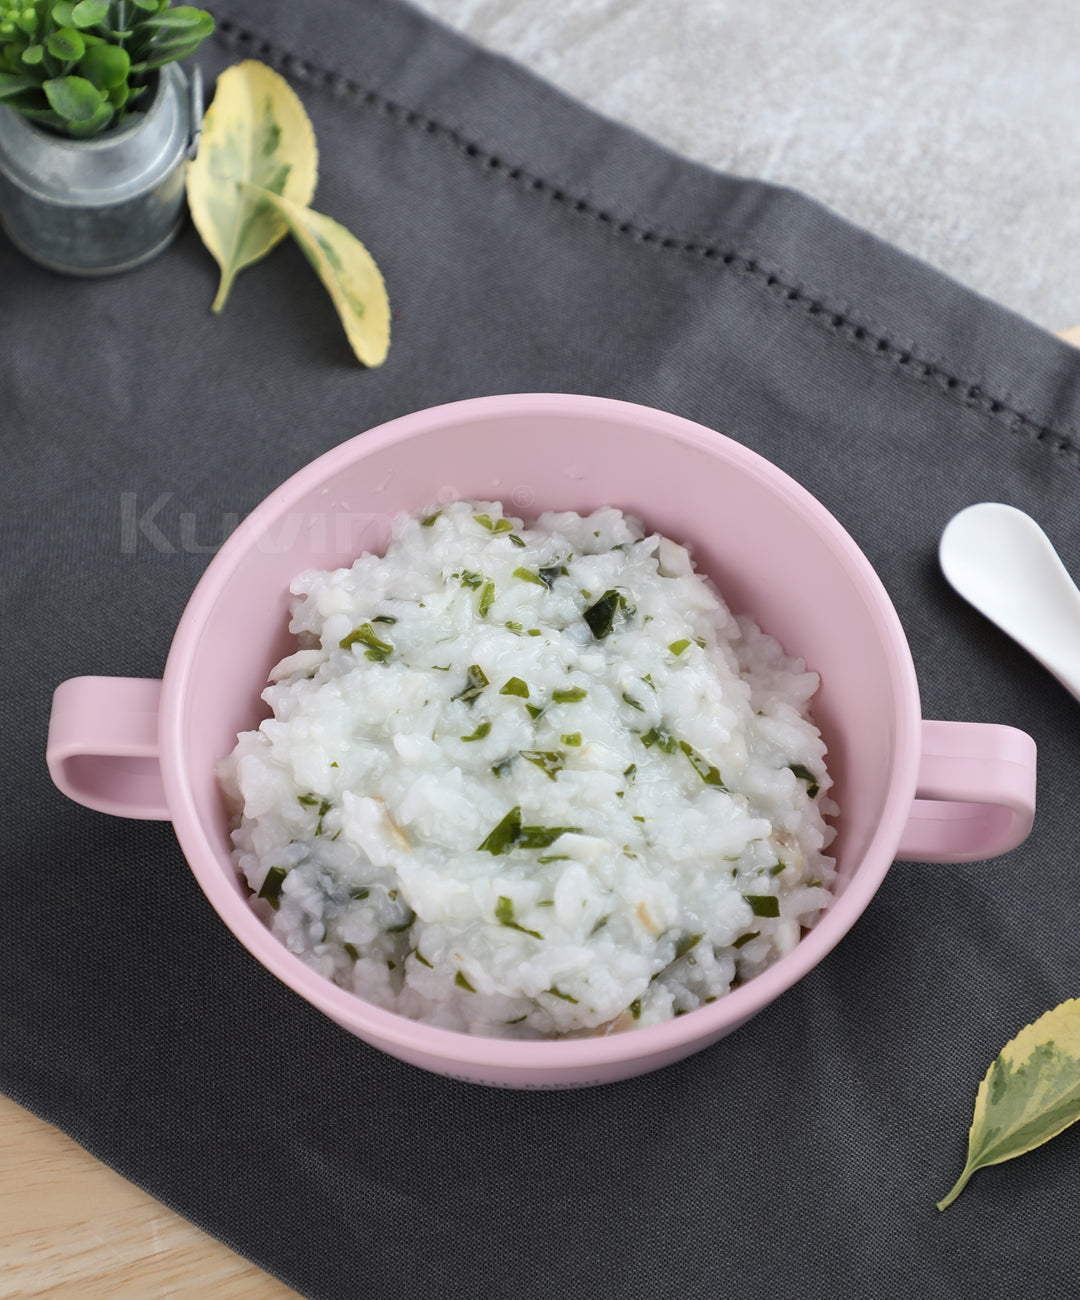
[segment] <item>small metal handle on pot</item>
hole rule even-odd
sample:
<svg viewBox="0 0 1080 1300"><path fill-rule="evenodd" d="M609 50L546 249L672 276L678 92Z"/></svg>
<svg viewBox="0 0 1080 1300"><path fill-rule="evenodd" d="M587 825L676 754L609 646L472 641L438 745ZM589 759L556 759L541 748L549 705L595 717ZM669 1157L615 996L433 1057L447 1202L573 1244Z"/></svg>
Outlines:
<svg viewBox="0 0 1080 1300"><path fill-rule="evenodd" d="M201 139L204 114L204 84L201 66L196 65L192 72L190 80L190 134L186 157L192 162L197 155Z"/></svg>
<svg viewBox="0 0 1080 1300"><path fill-rule="evenodd" d="M1035 811L1036 745L1025 732L1003 725L926 720L922 721L922 754L913 808L894 856L900 861L961 862L986 859L1003 854L1019 845L1030 833Z"/></svg>
<svg viewBox="0 0 1080 1300"><path fill-rule="evenodd" d="M170 820L159 768L158 716L161 680L149 679L88 676L64 680L54 693L47 746L47 762L53 782L68 798L95 810L132 819Z"/></svg>

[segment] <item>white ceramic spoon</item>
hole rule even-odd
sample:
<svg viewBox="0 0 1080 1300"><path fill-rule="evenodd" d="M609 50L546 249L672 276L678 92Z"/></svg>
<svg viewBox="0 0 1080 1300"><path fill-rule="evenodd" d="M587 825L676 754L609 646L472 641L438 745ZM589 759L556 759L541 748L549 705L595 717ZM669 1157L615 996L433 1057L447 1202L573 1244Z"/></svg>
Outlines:
<svg viewBox="0 0 1080 1300"><path fill-rule="evenodd" d="M1071 579L1048 537L1029 515L1013 507L997 503L979 503L960 511L946 525L939 544L939 560L943 573L955 590L1041 662L1073 695L1080 699L1080 591Z"/></svg>

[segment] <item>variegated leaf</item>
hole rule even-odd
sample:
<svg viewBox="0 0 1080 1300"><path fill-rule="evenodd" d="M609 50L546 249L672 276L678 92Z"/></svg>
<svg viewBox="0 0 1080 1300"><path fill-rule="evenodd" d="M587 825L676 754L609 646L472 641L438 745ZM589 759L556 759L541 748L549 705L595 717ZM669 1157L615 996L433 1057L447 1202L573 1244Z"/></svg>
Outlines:
<svg viewBox="0 0 1080 1300"><path fill-rule="evenodd" d="M979 1086L969 1138L967 1163L958 1181L938 1206L941 1211L955 1200L976 1170L1008 1160L1038 1147L1080 1119L1080 999L1071 999L1051 1010L1023 1030L1003 1048Z"/></svg>
<svg viewBox="0 0 1080 1300"><path fill-rule="evenodd" d="M196 229L222 269L220 286L212 308L216 313L222 309L238 271L264 257L287 234L288 224L270 200L277 197L302 207L313 198L317 176L318 154L313 128L299 99L281 76L258 61L247 60L225 70L218 79L214 100L206 111L198 154L189 165L187 183L189 204Z"/></svg>

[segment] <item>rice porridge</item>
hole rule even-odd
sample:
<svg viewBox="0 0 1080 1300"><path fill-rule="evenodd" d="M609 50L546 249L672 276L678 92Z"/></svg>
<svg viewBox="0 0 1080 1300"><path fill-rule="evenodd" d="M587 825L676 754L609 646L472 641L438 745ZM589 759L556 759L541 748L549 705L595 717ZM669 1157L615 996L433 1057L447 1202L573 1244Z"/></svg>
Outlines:
<svg viewBox="0 0 1080 1300"><path fill-rule="evenodd" d="M708 579L695 573L687 550L610 507L587 515L549 512L527 526L490 502L459 502L396 522L384 556L362 555L349 569L301 574L293 583L292 627L301 647L275 667L264 695L274 716L241 737L219 773L233 816L234 858L260 917L287 947L315 970L374 1004L432 1025L479 1034L528 1038L604 1033L663 1021L717 999L788 952L829 903L835 865L824 852L832 837L824 744L808 713L819 680L746 617L733 617Z"/></svg>

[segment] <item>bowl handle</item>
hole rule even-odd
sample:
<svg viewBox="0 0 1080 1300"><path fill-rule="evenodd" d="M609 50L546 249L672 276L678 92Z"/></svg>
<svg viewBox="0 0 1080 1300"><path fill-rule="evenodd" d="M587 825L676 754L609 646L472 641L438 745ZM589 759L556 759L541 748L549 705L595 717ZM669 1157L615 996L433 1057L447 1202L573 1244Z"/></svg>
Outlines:
<svg viewBox="0 0 1080 1300"><path fill-rule="evenodd" d="M894 857L902 861L964 862L996 857L1018 846L1030 832L1035 812L1036 748L1034 740L1021 730L1002 725L928 720L922 721L922 752L914 804Z"/></svg>
<svg viewBox="0 0 1080 1300"><path fill-rule="evenodd" d="M69 679L59 685L53 697L46 754L50 775L55 785L74 801L97 811L137 819L169 820L170 816L160 775L158 735L158 708L162 682L152 679L88 676Z"/></svg>

